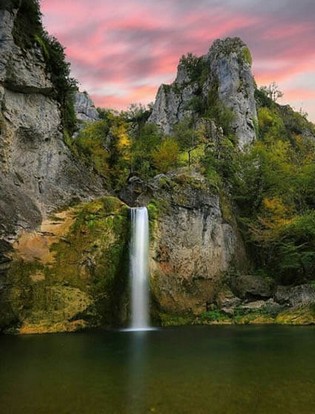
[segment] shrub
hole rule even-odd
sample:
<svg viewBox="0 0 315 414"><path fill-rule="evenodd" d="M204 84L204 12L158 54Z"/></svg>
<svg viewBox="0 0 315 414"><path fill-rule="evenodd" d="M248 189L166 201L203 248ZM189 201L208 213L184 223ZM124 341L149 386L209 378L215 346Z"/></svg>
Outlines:
<svg viewBox="0 0 315 414"><path fill-rule="evenodd" d="M6 2L8 7L4 6L4 8L14 9L13 8L19 9L15 18L14 27L12 33L16 44L21 47L22 50L32 47L34 43L34 36L42 32L41 12L40 11L39 0L26 0L22 1L16 1Z"/></svg>
<svg viewBox="0 0 315 414"><path fill-rule="evenodd" d="M252 58L251 53L248 47L244 47L243 49L242 47L242 56L246 63L249 63L247 64L252 65Z"/></svg>
<svg viewBox="0 0 315 414"><path fill-rule="evenodd" d="M162 141L158 147L152 151L152 161L154 166L159 172L166 173L171 169L176 167L178 159L179 152L179 148L178 144L174 139L170 138L166 138L166 139Z"/></svg>

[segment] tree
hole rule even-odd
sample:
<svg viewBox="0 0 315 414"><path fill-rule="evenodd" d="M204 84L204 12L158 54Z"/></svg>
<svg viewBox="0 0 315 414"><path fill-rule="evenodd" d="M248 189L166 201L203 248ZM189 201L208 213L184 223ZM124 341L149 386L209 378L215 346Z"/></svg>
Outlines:
<svg viewBox="0 0 315 414"><path fill-rule="evenodd" d="M152 151L152 156L153 164L157 170L163 173L167 172L171 169L176 167L179 152L179 148L178 144L174 139L170 138L166 138L166 139L162 141L158 147Z"/></svg>
<svg viewBox="0 0 315 414"><path fill-rule="evenodd" d="M264 94L275 102L280 98L283 97L283 92L279 90L279 89L278 85L274 82L267 86L262 86L260 89L261 92L266 93Z"/></svg>
<svg viewBox="0 0 315 414"><path fill-rule="evenodd" d="M160 143L162 139L162 134L159 128L155 124L147 123L139 130L132 136L131 157L131 173L136 174L140 176L145 179L152 175L152 151L157 148Z"/></svg>
<svg viewBox="0 0 315 414"><path fill-rule="evenodd" d="M128 134L127 125L125 121L120 117L116 117L109 131L108 137L109 145L109 154L108 163L110 168L109 173L113 187L116 189L120 189L120 187L124 185L130 172L131 154L130 152L131 148L131 142L130 138Z"/></svg>
<svg viewBox="0 0 315 414"><path fill-rule="evenodd" d="M201 126L198 128L194 127L192 120L188 116L181 121L174 127L174 136L178 143L180 149L186 151L188 155L188 164L190 168L192 159L192 153L199 145L204 144L206 140L203 127Z"/></svg>
<svg viewBox="0 0 315 414"><path fill-rule="evenodd" d="M242 224L245 237L258 267L261 266L275 276L282 283L300 283L313 277L315 269L315 217L314 213L315 201L315 158L314 143L304 137L292 133L288 135L280 112L275 108L264 108L259 109L259 117L261 138L247 152L240 154L235 176L233 192L239 209L239 220Z"/></svg>

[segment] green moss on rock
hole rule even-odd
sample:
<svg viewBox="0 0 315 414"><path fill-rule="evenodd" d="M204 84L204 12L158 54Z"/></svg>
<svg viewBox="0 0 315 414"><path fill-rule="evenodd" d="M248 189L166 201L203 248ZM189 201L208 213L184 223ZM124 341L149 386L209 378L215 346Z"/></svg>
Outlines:
<svg viewBox="0 0 315 414"><path fill-rule="evenodd" d="M176 326L190 325L194 324L195 319L193 315L188 315L190 314L184 315L178 315L165 313L161 313L160 316L161 326L165 327Z"/></svg>
<svg viewBox="0 0 315 414"><path fill-rule="evenodd" d="M279 324L300 325L315 325L315 304L309 304L311 305L306 305L289 309L282 312L276 317L275 322Z"/></svg>
<svg viewBox="0 0 315 414"><path fill-rule="evenodd" d="M249 64L250 65L252 65L252 58L251 53L248 47L244 47L240 50L242 50L242 56L245 62Z"/></svg>
<svg viewBox="0 0 315 414"><path fill-rule="evenodd" d="M227 314L219 309L209 310L197 316L193 315L181 314L176 315L164 313L160 315L162 326L198 325L224 325L228 324L241 325L253 324L257 325L262 324L274 324L297 325L315 325L315 304L310 304L302 306L287 309L277 314L270 311L266 308L260 309L246 310L236 309L234 314Z"/></svg>
<svg viewBox="0 0 315 414"><path fill-rule="evenodd" d="M116 326L123 323L126 316L126 301L129 229L128 220L128 207L115 197L105 197L94 201L78 205L72 210L73 218L72 224L64 234L58 234L55 242L49 247L52 259L46 262L42 261L38 258L23 260L19 257L15 257L8 276L7 302L11 313L11 320L15 322L15 326L21 326L21 333L36 333L36 325L39 332L50 332L74 330L89 326ZM43 244L47 243L44 234L41 239Z"/></svg>

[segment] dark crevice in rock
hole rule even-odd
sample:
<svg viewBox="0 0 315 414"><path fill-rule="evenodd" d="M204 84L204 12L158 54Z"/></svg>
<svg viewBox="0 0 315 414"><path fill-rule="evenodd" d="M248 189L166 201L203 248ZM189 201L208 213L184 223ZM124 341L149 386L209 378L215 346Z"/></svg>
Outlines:
<svg viewBox="0 0 315 414"><path fill-rule="evenodd" d="M15 83L8 80L7 80L1 84L8 90L12 91L13 92L24 94L29 94L33 95L34 94L38 94L46 96L52 96L55 90L51 87L44 87L44 88L26 85L20 85Z"/></svg>

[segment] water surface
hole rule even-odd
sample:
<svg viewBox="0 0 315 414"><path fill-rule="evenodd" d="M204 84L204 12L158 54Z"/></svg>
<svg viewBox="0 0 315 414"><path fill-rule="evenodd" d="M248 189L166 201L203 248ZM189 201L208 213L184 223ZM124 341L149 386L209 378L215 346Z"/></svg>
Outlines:
<svg viewBox="0 0 315 414"><path fill-rule="evenodd" d="M101 414L148 413L183 414L315 414L315 327L260 327L244 326L240 327L196 327L174 328L143 332L90 332L71 334L22 336L18 337L0 336L0 414L51 414Z"/></svg>

